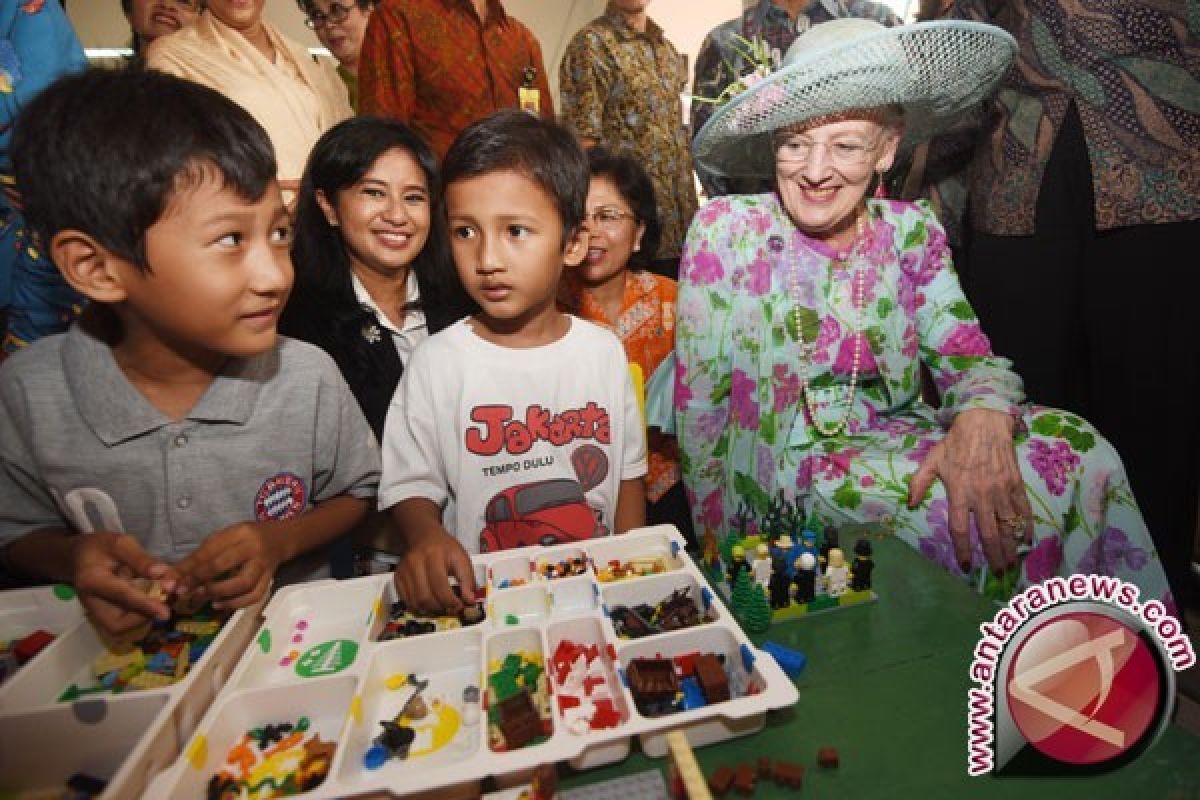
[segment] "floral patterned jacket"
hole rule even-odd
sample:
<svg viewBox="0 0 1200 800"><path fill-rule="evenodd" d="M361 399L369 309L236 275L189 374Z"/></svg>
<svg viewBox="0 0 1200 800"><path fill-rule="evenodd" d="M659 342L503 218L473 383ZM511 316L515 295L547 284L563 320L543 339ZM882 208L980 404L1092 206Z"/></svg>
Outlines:
<svg viewBox="0 0 1200 800"><path fill-rule="evenodd" d="M802 409L800 328L807 343L816 342L809 372L814 389L845 382L851 370L855 324L851 270L831 271L834 253L797 230L774 194L716 198L699 210L686 244L679 285L675 404L685 479L695 496L702 496L735 472L759 476L758 485L772 486L767 474L787 467L787 447L840 446L814 433ZM863 353L860 384L846 436L884 430L892 416L915 415L948 428L959 411L971 408L1000 409L1021 420L1022 384L1008 360L994 355L953 271L944 232L928 204L873 199L856 269L865 269L863 327L868 347ZM920 399L922 361L929 367L943 400L935 412ZM800 314L793 314L793 296L800 298Z"/></svg>

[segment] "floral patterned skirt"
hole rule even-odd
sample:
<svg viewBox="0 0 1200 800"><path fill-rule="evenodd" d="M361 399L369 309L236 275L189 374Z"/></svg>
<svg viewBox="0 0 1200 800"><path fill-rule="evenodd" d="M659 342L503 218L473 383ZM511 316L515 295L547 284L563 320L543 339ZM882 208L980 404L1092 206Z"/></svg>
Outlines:
<svg viewBox="0 0 1200 800"><path fill-rule="evenodd" d="M1115 576L1139 587L1142 599L1160 599L1174 612L1168 582L1116 451L1086 420L1064 411L1032 405L1025 407L1025 430L1015 439L1016 453L1036 522L1032 546L1024 549L1019 577L1006 584L989 579L976 524L971 522L972 570L965 576L956 559L948 525L948 503L942 483L936 480L923 502L915 510L907 507L908 481L930 449L946 434L920 406L911 413L876 418L873 426L859 428L853 433L819 440L807 447L786 449L776 477L777 488L793 475L796 495L807 497L807 510L820 524L889 521L895 534L953 574L979 579L998 600L1047 578L1085 572Z"/></svg>

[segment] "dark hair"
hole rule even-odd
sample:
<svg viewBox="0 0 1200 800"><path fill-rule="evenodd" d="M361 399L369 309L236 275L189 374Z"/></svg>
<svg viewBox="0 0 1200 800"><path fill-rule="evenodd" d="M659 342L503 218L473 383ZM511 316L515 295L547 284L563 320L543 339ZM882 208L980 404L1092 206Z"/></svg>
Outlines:
<svg viewBox="0 0 1200 800"><path fill-rule="evenodd" d="M17 119L11 150L17 186L22 195L26 219L47 245L60 230L82 230L118 256L149 272L145 254L145 231L160 219L172 196L218 172L224 185L248 201L260 200L278 170L267 132L242 108L215 90L170 75L132 68L118 70L95 68L60 79L38 95Z"/></svg>
<svg viewBox="0 0 1200 800"><path fill-rule="evenodd" d="M459 135L449 149L443 164L444 185L500 171L516 172L534 182L554 200L563 226L563 244L583 224L589 181L587 159L576 137L563 126L524 111L510 109L497 112L472 124Z"/></svg>
<svg viewBox="0 0 1200 800"><path fill-rule="evenodd" d="M636 159L626 151L615 152L596 145L587 152L591 176L595 178L605 178L611 181L635 215L637 221L646 227L641 240L641 249L631 255L629 266L636 268L648 268L654 259L661 237L661 225L657 209L655 190L651 179Z"/></svg>
<svg viewBox="0 0 1200 800"><path fill-rule="evenodd" d="M416 276L421 296L415 307L423 309L436 331L435 320L453 321L467 314L472 307L459 281L450 256L445 219L438 209L441 187L435 156L425 142L412 130L398 121L363 115L343 121L322 135L310 153L297 198L292 255L295 272L295 296L305 308L297 313L320 313L328 318L336 335L357 346L365 342L358 329L363 312L353 289L350 258L340 228L331 226L316 200L319 191L334 205L338 192L358 183L383 153L400 148L413 156L425 177L431 204L430 232L425 245L410 266Z"/></svg>

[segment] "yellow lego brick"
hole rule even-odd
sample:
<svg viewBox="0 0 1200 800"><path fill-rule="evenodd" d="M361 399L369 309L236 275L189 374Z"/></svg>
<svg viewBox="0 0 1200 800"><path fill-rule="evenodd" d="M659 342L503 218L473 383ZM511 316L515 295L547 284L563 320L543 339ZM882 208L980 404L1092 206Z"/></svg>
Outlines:
<svg viewBox="0 0 1200 800"><path fill-rule="evenodd" d="M96 658L92 666L94 676L99 677L113 671L124 671L132 666L140 670L145 664L145 656L141 649L136 647L125 653L117 653L106 651Z"/></svg>
<svg viewBox="0 0 1200 800"><path fill-rule="evenodd" d="M175 624L176 631L193 634L198 636L211 635L216 634L220 628L220 623L215 620L181 620Z"/></svg>
<svg viewBox="0 0 1200 800"><path fill-rule="evenodd" d="M135 689L144 689L159 688L171 685L175 683L175 678L171 676L161 675L157 673L147 671L143 671L134 676L128 683L129 687Z"/></svg>

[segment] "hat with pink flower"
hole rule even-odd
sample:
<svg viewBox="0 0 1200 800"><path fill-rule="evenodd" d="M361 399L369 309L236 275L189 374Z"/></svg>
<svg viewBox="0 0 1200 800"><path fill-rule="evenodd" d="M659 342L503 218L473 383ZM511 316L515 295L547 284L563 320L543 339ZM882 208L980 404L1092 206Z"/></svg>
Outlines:
<svg viewBox="0 0 1200 800"><path fill-rule="evenodd" d="M778 69L765 78L742 82L745 88L720 105L692 143L696 160L715 173L733 176L765 176L774 174L773 132L803 123L855 111L900 110L904 127L903 146L910 146L948 128L970 110L980 107L1012 64L1018 47L1012 36L997 26L965 21L936 21L889 28L862 18L843 18L815 25L795 40Z"/></svg>

